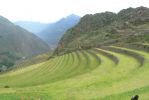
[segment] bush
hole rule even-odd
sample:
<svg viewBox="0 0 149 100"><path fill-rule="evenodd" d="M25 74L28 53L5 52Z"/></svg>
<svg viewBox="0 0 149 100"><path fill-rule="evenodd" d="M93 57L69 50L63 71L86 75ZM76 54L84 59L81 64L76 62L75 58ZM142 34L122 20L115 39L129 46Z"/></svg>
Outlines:
<svg viewBox="0 0 149 100"><path fill-rule="evenodd" d="M7 85L5 86L3 87L5 88L11 88Z"/></svg>

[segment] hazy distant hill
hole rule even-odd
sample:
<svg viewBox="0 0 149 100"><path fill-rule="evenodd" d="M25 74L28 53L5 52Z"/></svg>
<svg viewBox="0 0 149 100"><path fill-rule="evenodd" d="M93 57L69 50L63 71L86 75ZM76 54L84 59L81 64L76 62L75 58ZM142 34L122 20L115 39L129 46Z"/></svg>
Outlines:
<svg viewBox="0 0 149 100"><path fill-rule="evenodd" d="M69 16L68 16L65 18L63 18L56 22L57 23L50 24L42 31L40 33L36 34L45 41L52 47L56 47L57 44L60 39L66 31L70 28L74 26L79 22L80 18L79 16L73 14Z"/></svg>
<svg viewBox="0 0 149 100"><path fill-rule="evenodd" d="M47 51L50 49L48 45L45 43L39 38L33 34L20 27L15 25L5 18L1 16L0 17L0 66L7 65L6 63L13 63L13 61L20 58L24 58L30 56L36 55Z"/></svg>
<svg viewBox="0 0 149 100"><path fill-rule="evenodd" d="M93 46L109 44L113 44L117 43L121 44L125 43L144 42L149 42L149 8L143 7L140 7L136 8L130 8L121 10L118 14L110 12L99 13L95 14L89 14L82 17L79 23L74 27L68 30L64 35L59 43L59 45L62 45L58 48L70 49L75 48L80 48Z"/></svg>
<svg viewBox="0 0 149 100"><path fill-rule="evenodd" d="M33 33L38 33L47 27L48 24L46 24L38 22L24 21L19 21L15 22L15 24L20 26L25 29Z"/></svg>

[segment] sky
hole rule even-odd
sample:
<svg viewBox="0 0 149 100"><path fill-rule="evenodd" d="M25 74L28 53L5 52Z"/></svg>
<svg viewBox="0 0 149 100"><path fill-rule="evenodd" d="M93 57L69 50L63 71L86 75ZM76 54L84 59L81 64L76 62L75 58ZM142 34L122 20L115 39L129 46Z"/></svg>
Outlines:
<svg viewBox="0 0 149 100"><path fill-rule="evenodd" d="M130 7L135 7L142 6L149 7L149 0L0 0L0 15L5 17L14 22L17 21L36 21L44 23L54 22L62 18L71 14L75 14L81 16L85 15L86 14L91 14L98 13L106 11L118 12L122 9Z"/></svg>

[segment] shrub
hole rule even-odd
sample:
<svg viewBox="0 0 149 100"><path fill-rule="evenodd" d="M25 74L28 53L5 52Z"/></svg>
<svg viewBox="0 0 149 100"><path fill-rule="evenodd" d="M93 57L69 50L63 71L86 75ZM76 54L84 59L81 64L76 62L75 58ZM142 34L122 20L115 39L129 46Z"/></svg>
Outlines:
<svg viewBox="0 0 149 100"><path fill-rule="evenodd" d="M5 88L11 88L7 85L5 86L3 87Z"/></svg>

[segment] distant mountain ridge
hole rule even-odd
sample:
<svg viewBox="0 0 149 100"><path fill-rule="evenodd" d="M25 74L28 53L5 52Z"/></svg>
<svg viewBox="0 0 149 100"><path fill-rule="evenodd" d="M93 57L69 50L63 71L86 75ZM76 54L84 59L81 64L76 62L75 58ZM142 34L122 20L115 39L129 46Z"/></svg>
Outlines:
<svg viewBox="0 0 149 100"><path fill-rule="evenodd" d="M0 17L0 72L3 71L8 70L6 69L12 67L15 63L17 61L21 59L26 59L26 58L34 56L48 51L51 50L49 46L50 45L48 45L38 37L32 33L31 33L24 29L19 26L14 25L14 24L7 19L1 16Z"/></svg>
<svg viewBox="0 0 149 100"><path fill-rule="evenodd" d="M57 46L58 42L65 32L70 28L74 26L79 22L80 18L79 16L72 14L68 16L57 21L58 22L46 24L37 22L23 21L19 21L14 23L17 25L18 25L23 28L35 34L36 35L48 44L51 46L49 47L55 48Z"/></svg>
<svg viewBox="0 0 149 100"><path fill-rule="evenodd" d="M7 19L1 16L0 17L0 67L4 65L4 61L7 66L10 62L12 63L19 58L24 58L33 56L50 50L50 47L44 42L42 40L32 33L31 33L20 27L15 25ZM10 59L11 58L13 59Z"/></svg>
<svg viewBox="0 0 149 100"><path fill-rule="evenodd" d="M39 50L44 51L50 48L49 47L46 43L45 44L42 40L32 33L31 33L20 27L15 25L7 19L1 16L0 17L0 37L1 37L0 41L0 45L4 47L2 48L0 48L0 52L8 51L12 51L20 54L21 55L26 56L24 55L28 56L33 55L41 52ZM39 48L40 50L39 49L38 51L38 46ZM7 48L8 46L9 48L9 49Z"/></svg>
<svg viewBox="0 0 149 100"><path fill-rule="evenodd" d="M15 24L22 27L23 28L29 31L30 32L34 33L38 33L47 27L48 24L38 22L26 21L18 21L13 23Z"/></svg>
<svg viewBox="0 0 149 100"><path fill-rule="evenodd" d="M67 30L74 26L79 22L80 18L79 16L73 14L69 16L68 16L65 18L63 18L56 22L48 25L44 30L38 33L37 32L37 36L39 36L41 38L52 47L55 48L57 45L60 39Z"/></svg>

